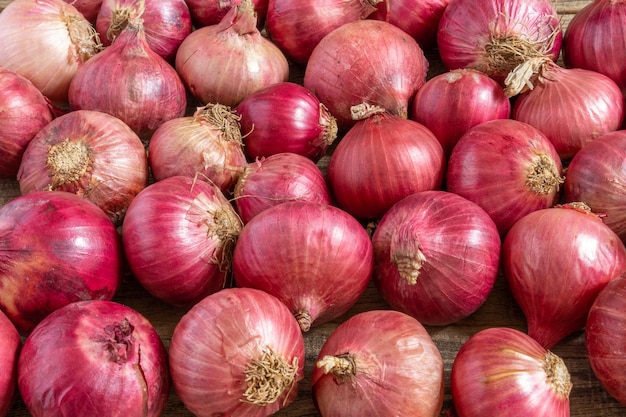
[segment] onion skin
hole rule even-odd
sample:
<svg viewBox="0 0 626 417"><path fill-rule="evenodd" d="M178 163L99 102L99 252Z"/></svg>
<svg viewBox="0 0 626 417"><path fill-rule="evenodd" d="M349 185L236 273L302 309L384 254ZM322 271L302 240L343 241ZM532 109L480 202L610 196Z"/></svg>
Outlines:
<svg viewBox="0 0 626 417"><path fill-rule="evenodd" d="M448 161L446 177L446 187L448 191L458 194L479 205L491 216L503 237L518 220L528 213L553 206L559 199L563 171L561 161L554 147L547 137L537 129L525 123L514 120L498 119L482 123L472 128L461 137L453 149Z"/></svg>
<svg viewBox="0 0 626 417"><path fill-rule="evenodd" d="M484 303L492 289L499 271L501 242L496 225L486 212L477 205L455 194L444 191L424 191L407 196L389 209L377 225L372 238L375 256L375 266L374 281L383 298L395 309L411 315L424 325L447 325L468 317Z"/></svg>
<svg viewBox="0 0 626 417"><path fill-rule="evenodd" d="M521 308L527 320L528 334L549 350L567 336L583 327L590 308L598 293L610 282L626 270L626 249L618 236L605 225L600 217L574 202L528 213L514 225L504 239L502 247L502 258L503 272L513 297Z"/></svg>
<svg viewBox="0 0 626 417"><path fill-rule="evenodd" d="M36 191L62 191L72 193L82 197L100 207L109 218L117 225L121 224L130 202L148 183L148 161L144 147L139 137L122 121L105 113L87 110L77 110L58 117L42 128L30 142L24 153L17 177L21 193L25 194Z"/></svg>
<svg viewBox="0 0 626 417"><path fill-rule="evenodd" d="M367 231L351 216L342 210L327 204L297 201L284 203L267 209L251 219L243 228L234 251L232 268L237 286L260 289L275 296L285 304L298 320L303 332L307 332L310 328L329 321L342 315L352 307L367 287L373 272L373 247Z"/></svg>
<svg viewBox="0 0 626 417"><path fill-rule="evenodd" d="M224 287L227 281L232 255L232 248L241 229L241 223L232 206L215 185L189 177L173 176L152 184L138 194L131 204L122 227L122 239L127 261L133 274L144 288L154 296L172 305L189 306Z"/></svg>
<svg viewBox="0 0 626 417"><path fill-rule="evenodd" d="M217 24L221 21L231 8L241 4L242 0L185 0L190 10L194 27L199 28ZM257 17L258 25L262 26L265 21L268 7L268 0L252 0Z"/></svg>
<svg viewBox="0 0 626 417"><path fill-rule="evenodd" d="M97 16L104 0L64 0L65 2L74 6L92 25L96 25Z"/></svg>
<svg viewBox="0 0 626 417"><path fill-rule="evenodd" d="M623 312L626 311L626 277L622 275L613 280L599 293L590 309L586 322L585 335L585 345L588 359L594 374L608 393L621 404L626 405L626 376L624 372L624 351L626 344L626 334L624 330L626 326Z"/></svg>
<svg viewBox="0 0 626 417"><path fill-rule="evenodd" d="M545 349L533 339L521 331L508 328L486 328L476 333L461 346L453 362L450 380L452 396L456 413L460 417L498 416L503 417L550 416L557 417L570 417L569 396L572 386L568 369L561 358Z"/></svg>
<svg viewBox="0 0 626 417"><path fill-rule="evenodd" d="M440 353L427 331L417 320L400 312L384 310L371 310L351 316L333 331L320 350L317 363L312 376L312 386L315 405L323 417L353 417L396 416L437 417L442 407L444 384L443 361ZM342 373L335 367L324 368L324 364L331 363L330 359L352 363L352 373L344 368Z"/></svg>
<svg viewBox="0 0 626 417"><path fill-rule="evenodd" d="M297 323L285 305L267 293L249 288L227 288L207 297L195 305L180 320L174 330L169 351L171 372L174 388L184 404L197 417L208 417L220 415L262 417L271 415L293 402L297 395L299 382L304 378L305 349L303 336ZM262 359L269 351L276 355L274 365L280 364L273 378L265 375L259 377L259 384L277 382L272 386L283 386L282 390L266 393L267 397L245 378L255 373L253 361Z"/></svg>
<svg viewBox="0 0 626 417"><path fill-rule="evenodd" d="M0 277L0 308L14 324L21 335L27 335L42 319L55 310L75 301L94 299L110 300L115 295L121 279L121 243L113 223L96 205L74 194L57 191L39 191L16 197L0 209L0 260L3 266Z"/></svg>
<svg viewBox="0 0 626 417"><path fill-rule="evenodd" d="M14 403L17 393L17 368L18 358L21 350L22 344L18 331L5 314L0 311L0 416L6 416Z"/></svg>
<svg viewBox="0 0 626 417"><path fill-rule="evenodd" d="M135 416L158 417L165 407L169 394L170 384L166 350L158 334L150 322L138 312L124 305L112 301L92 300L76 302L54 312L39 324L25 341L18 363L18 386L26 407L33 416L47 417L76 416Z"/></svg>
<svg viewBox="0 0 626 417"><path fill-rule="evenodd" d="M0 115L0 179L14 178L17 174L23 154L28 144L37 133L54 118L48 102L41 92L28 80L15 72L0 67L0 107L2 111Z"/></svg>

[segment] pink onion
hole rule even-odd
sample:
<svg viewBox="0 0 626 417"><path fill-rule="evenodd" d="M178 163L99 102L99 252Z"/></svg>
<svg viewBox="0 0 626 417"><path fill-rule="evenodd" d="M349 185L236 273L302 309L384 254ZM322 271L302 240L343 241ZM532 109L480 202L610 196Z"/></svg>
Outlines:
<svg viewBox="0 0 626 417"><path fill-rule="evenodd" d="M132 272L142 286L154 296L172 305L188 306L226 286L233 249L242 225L232 206L216 186L190 177L173 176L152 184L139 193L130 206L122 227L122 238L127 261Z"/></svg>
<svg viewBox="0 0 626 417"><path fill-rule="evenodd" d="M417 320L401 312L382 310L370 310L352 316L338 326L326 340L319 352L312 378L312 387L315 404L322 416L360 417L365 416L392 416L437 417L442 407L444 383L443 360L437 347L424 327Z"/></svg>
<svg viewBox="0 0 626 417"><path fill-rule="evenodd" d="M242 0L185 0L190 10L190 11L195 28L217 24L221 21L231 8L241 4ZM268 0L252 0L257 17L259 27L263 26L267 12L268 4Z"/></svg>
<svg viewBox="0 0 626 417"><path fill-rule="evenodd" d="M228 107L220 104L208 104L196 109L193 115L172 119L162 124L152 135L148 147L149 161L153 176L158 181L172 176L183 175L214 183L226 194L231 193L247 163L246 157L242 147L243 143L239 116Z"/></svg>
<svg viewBox="0 0 626 417"><path fill-rule="evenodd" d="M447 158L461 136L471 128L483 122L496 119L508 119L511 114L511 104L502 87L494 80L482 72L470 69L456 69L432 77L418 90L412 103L408 117L426 126L439 139Z"/></svg>
<svg viewBox="0 0 626 417"><path fill-rule="evenodd" d="M334 199L341 208L359 219L379 219L392 206L403 198L415 192L439 189L442 184L445 168L445 158L442 147L435 136L425 127L417 122L392 115L377 108L366 107L355 107L355 117L363 117L343 137L331 155L327 171L327 179ZM366 111L361 116L356 114L362 109Z"/></svg>
<svg viewBox="0 0 626 417"><path fill-rule="evenodd" d="M601 218L579 203L570 203L528 213L512 227L504 239L502 249L502 260L504 275L513 296L521 308L527 320L528 334L548 350L571 333L583 327L591 305L598 294L609 282L626 270L626 248L617 235L603 223Z"/></svg>
<svg viewBox="0 0 626 417"><path fill-rule="evenodd" d="M0 309L0 416L6 416L14 403L17 395L17 367L18 359L22 344L18 331L13 324L4 313Z"/></svg>
<svg viewBox="0 0 626 417"><path fill-rule="evenodd" d="M387 22L375 20L358 20L343 25L325 36L314 49L305 69L303 85L315 94L337 120L340 127L348 127L354 124L351 111L352 107L364 103L379 106L393 114L405 119L408 115L409 103L417 91L425 82L429 64L417 42L399 28Z"/></svg>
<svg viewBox="0 0 626 417"><path fill-rule="evenodd" d="M409 314L425 325L447 325L467 317L476 311L486 300L493 287L499 270L501 241L496 225L486 212L477 205L458 195L443 191L423 191L408 196L391 207L377 225L373 235L373 242L375 258L375 283L382 296L395 309Z"/></svg>
<svg viewBox="0 0 626 417"><path fill-rule="evenodd" d="M22 335L28 334L41 320L54 311L72 302L93 299L110 300L116 294L121 278L122 253L120 239L112 222L96 205L74 194L57 191L40 191L16 197L0 208L0 259L3 265L0 271L0 281L3 289L0 293L0 308L11 320Z"/></svg>
<svg viewBox="0 0 626 417"><path fill-rule="evenodd" d="M354 218L342 210L327 204L298 201L284 203L267 209L252 218L242 229L233 256L233 272L236 284L241 287L249 287L259 289L275 296L284 303L298 320L302 331L306 332L311 328L341 316L353 306L367 287L373 271L373 249L368 233Z"/></svg>
<svg viewBox="0 0 626 417"><path fill-rule="evenodd" d="M100 50L101 46L95 29L74 6L61 0L13 0L0 12L0 37L3 41L0 45L0 67L13 71L29 80L47 97L57 105L66 106L68 102L68 91L70 83L79 67Z"/></svg>
<svg viewBox="0 0 626 417"><path fill-rule="evenodd" d="M97 16L104 0L63 0L67 3L70 4L76 8L92 25L96 25Z"/></svg>
<svg viewBox="0 0 626 417"><path fill-rule="evenodd" d="M52 313L37 326L25 341L18 363L18 386L26 407L32 415L44 417L77 416L109 417L114 415L158 417L164 409L169 395L170 384L166 350L154 327L143 315L127 306L112 301L92 300L72 303Z"/></svg>
<svg viewBox="0 0 626 417"><path fill-rule="evenodd" d="M292 201L307 201L326 204L332 204L330 193L323 174L319 167L308 158L294 153L278 153L248 164L245 169L235 188L234 194L237 211L244 224L264 210L279 204Z"/></svg>
<svg viewBox="0 0 626 417"><path fill-rule="evenodd" d="M92 202L102 209L116 225L120 225L131 200L148 184L148 161L144 147L139 137L122 121L105 113L87 110L78 110L66 114L55 119L39 131L26 148L17 176L21 193L25 194L35 191L63 191L76 194Z"/></svg>
<svg viewBox="0 0 626 417"><path fill-rule="evenodd" d="M171 371L174 388L184 404L196 417L241 416L260 417L269 416L293 402L298 392L298 384L304 377L305 350L303 337L297 323L286 306L274 297L262 291L248 288L228 288L202 299L184 315L174 329L169 352Z"/></svg>
<svg viewBox="0 0 626 417"><path fill-rule="evenodd" d="M509 328L497 327L481 330L470 337L459 349L452 366L450 381L455 410L459 417L482 417L486 416L515 417L541 416L570 417L570 407L569 396L572 384L567 366L561 358L543 347L533 339L521 331Z"/></svg>
<svg viewBox="0 0 626 417"><path fill-rule="evenodd" d="M237 6L232 8L218 24L203 27L194 31L184 40L179 48L175 61L175 67L189 91L200 103L217 103L234 107L250 94L266 86L279 82L287 81L289 77L289 63L278 47L262 35L257 26L257 18L251 0L244 0Z"/></svg>
<svg viewBox="0 0 626 417"><path fill-rule="evenodd" d="M0 68L0 118L0 179L11 178L16 176L24 152L28 144L37 133L52 120L53 116L47 100L37 88L27 79L12 71Z"/></svg>
<svg viewBox="0 0 626 417"><path fill-rule="evenodd" d="M585 345L588 359L594 374L608 393L620 403L626 406L626 377L623 352L626 345L626 323L624 315L626 308L626 275L622 275L613 280L599 293L591 307L586 320L585 337Z"/></svg>
<svg viewBox="0 0 626 417"><path fill-rule="evenodd" d="M497 119L482 123L472 128L459 139L449 158L446 177L446 186L448 191L458 194L479 205L491 216L502 235L506 234L513 224L525 215L533 211L553 206L559 199L559 189L564 180L562 176L563 171L561 161L552 144L545 135L535 128L525 123L508 119Z"/></svg>

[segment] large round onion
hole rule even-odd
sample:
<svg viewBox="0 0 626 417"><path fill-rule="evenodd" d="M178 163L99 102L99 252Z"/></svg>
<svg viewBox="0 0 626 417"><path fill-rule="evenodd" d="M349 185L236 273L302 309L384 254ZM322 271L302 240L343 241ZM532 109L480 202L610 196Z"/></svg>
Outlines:
<svg viewBox="0 0 626 417"><path fill-rule="evenodd" d="M13 324L4 313L0 310L0 416L3 417L7 415L14 403L17 392L17 367L18 359L22 344L18 331Z"/></svg>
<svg viewBox="0 0 626 417"><path fill-rule="evenodd" d="M401 312L382 310L370 310L351 317L338 326L327 339L319 352L312 378L312 386L315 404L322 416L360 417L365 416L390 416L437 417L442 407L444 383L443 360L437 347L426 330L419 321Z"/></svg>
<svg viewBox="0 0 626 417"><path fill-rule="evenodd" d="M111 301L92 300L72 303L54 312L39 324L25 341L18 363L18 386L25 405L33 416L46 417L75 416L108 417L114 416L137 417L159 417L165 407L169 394L170 384L166 350L154 327L143 315L127 306Z"/></svg>
<svg viewBox="0 0 626 417"><path fill-rule="evenodd" d="M184 315L175 327L169 351L172 380L175 389L184 404L197 417L234 416L264 417L272 415L295 400L298 390L298 384L304 377L305 350L303 337L296 321L283 303L265 292L248 288L229 288L208 296L199 302Z"/></svg>

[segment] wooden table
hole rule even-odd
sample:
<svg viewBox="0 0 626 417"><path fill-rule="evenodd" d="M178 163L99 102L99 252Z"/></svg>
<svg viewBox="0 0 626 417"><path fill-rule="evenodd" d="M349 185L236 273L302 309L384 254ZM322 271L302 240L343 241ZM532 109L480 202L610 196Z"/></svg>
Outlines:
<svg viewBox="0 0 626 417"><path fill-rule="evenodd" d="M458 349L475 332L490 327L505 326L525 331L525 321L520 309L510 295L503 278L499 277L495 287L484 305L472 316L452 325L441 327L427 327L444 359L446 384L444 410L450 405L449 377L452 364ZM552 351L563 358L571 374L573 385L571 396L571 416L576 417L609 417L626 416L626 408L609 396L592 373L585 353L584 334L582 330L561 341ZM296 401L275 415L281 417L294 417L319 416L312 403L310 378L317 355L325 340L338 324L356 313L368 310L389 308L371 284L357 304L344 316L337 320L313 329L305 334L306 352L305 378L299 386L299 393ZM185 310L171 307L153 298L131 277L127 277L114 300L136 309L148 318L161 336L166 346L169 346L173 329ZM555 4L565 26L574 14L589 1L556 0ZM188 417L192 415L182 404L173 389L163 417ZM15 180L0 180L0 207L20 194ZM8 417L25 417L30 415L19 398ZM428 54L431 65L430 76L443 71L435 51ZM0 0L0 11L11 1ZM327 162L327 157L321 163Z"/></svg>

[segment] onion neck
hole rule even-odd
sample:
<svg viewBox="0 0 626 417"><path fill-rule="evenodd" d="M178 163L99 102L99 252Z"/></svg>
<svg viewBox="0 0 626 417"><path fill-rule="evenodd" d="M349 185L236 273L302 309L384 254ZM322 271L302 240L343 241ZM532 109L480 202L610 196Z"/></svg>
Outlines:
<svg viewBox="0 0 626 417"><path fill-rule="evenodd" d="M324 374L331 374L339 384L341 384L353 378L356 374L356 364L352 355L348 353L336 356L328 355L325 356L316 363L317 368L322 368Z"/></svg>
<svg viewBox="0 0 626 417"><path fill-rule="evenodd" d="M361 14L361 19L365 19L366 18L370 15L377 10L377 5L383 1L384 0L361 0L361 2L363 6L363 10ZM385 10L388 10L389 5L389 1L385 1L386 5ZM388 15L388 11L385 15L386 16Z"/></svg>
<svg viewBox="0 0 626 417"><path fill-rule="evenodd" d="M544 153L537 153L531 162L526 179L526 185L533 191L538 194L546 195L557 192L561 184L564 183L564 178L560 176L558 169L554 161L549 156Z"/></svg>
<svg viewBox="0 0 626 417"><path fill-rule="evenodd" d="M294 387L297 380L298 366L298 358L294 357L291 363L287 362L284 358L280 357L270 346L263 349L259 358L251 360L244 372L246 377L247 387L243 394L242 401L253 404L263 406L274 403L285 391L289 392Z"/></svg>
<svg viewBox="0 0 626 417"><path fill-rule="evenodd" d="M252 0L242 0L240 4L232 7L224 17L217 25L217 32L221 32L227 30L233 31L240 35L256 34L260 35L257 25L258 21L257 15Z"/></svg>
<svg viewBox="0 0 626 417"><path fill-rule="evenodd" d="M219 240L221 249L219 258L215 260L221 271L229 271L232 263L232 259L236 242L237 242L241 228L241 220L234 214L230 205L228 203L212 212L212 227L208 228L208 237L215 236Z"/></svg>
<svg viewBox="0 0 626 417"><path fill-rule="evenodd" d="M223 138L227 141L239 144L243 144L243 140L241 132L241 127L239 121L241 120L241 116L236 114L231 108L222 104L216 104L210 103L203 107L198 108L194 114L194 119L200 123L206 123L210 125L212 129L217 128L221 133Z"/></svg>
<svg viewBox="0 0 626 417"><path fill-rule="evenodd" d="M94 158L90 148L82 141L70 141L70 138L65 140L54 144L49 148L46 159L46 165L48 169L51 180L47 188L49 190L58 190L78 184L84 185L85 190L94 185L89 183L89 175L93 169Z"/></svg>
<svg viewBox="0 0 626 417"><path fill-rule="evenodd" d="M107 39L112 42L128 25L142 25L142 17L145 10L145 0L141 0L133 3L133 6L119 7L113 10L109 27L106 33Z"/></svg>
<svg viewBox="0 0 626 417"><path fill-rule="evenodd" d="M319 121L320 124L323 128L322 139L321 137L322 143L317 146L325 149L329 146L335 141L338 136L338 124L336 118L332 115L328 109L324 104L320 103L319 108L320 112Z"/></svg>
<svg viewBox="0 0 626 417"><path fill-rule="evenodd" d="M570 375L565 364L561 358L551 352L548 352L542 362L542 368L545 372L547 380L550 386L555 393L562 398L566 398L569 396L572 386Z"/></svg>
<svg viewBox="0 0 626 417"><path fill-rule="evenodd" d="M373 116L377 114L382 114L386 112L385 108L381 106L374 105L367 103L362 103L351 107L350 112L351 110L351 116L352 120L357 121L366 119Z"/></svg>
<svg viewBox="0 0 626 417"><path fill-rule="evenodd" d="M294 315L297 321L302 332L306 332L305 333L309 331L312 325L313 319L311 315L308 311L300 310L296 311Z"/></svg>
<svg viewBox="0 0 626 417"><path fill-rule="evenodd" d="M127 318L120 321L120 322L113 325L109 325L104 328L104 337L103 341L110 356L110 361L117 363L123 363L128 361L134 342L134 338L133 334L134 328Z"/></svg>
<svg viewBox="0 0 626 417"><path fill-rule="evenodd" d="M85 62L103 49L98 33L93 25L90 24L84 17L71 14L62 15L62 18L66 25L71 43L75 46L78 58L81 62Z"/></svg>
<svg viewBox="0 0 626 417"><path fill-rule="evenodd" d="M390 261L396 268L401 278L405 280L410 285L416 285L423 266L427 260L422 250L420 242L410 226L401 227L391 236L390 249Z"/></svg>

